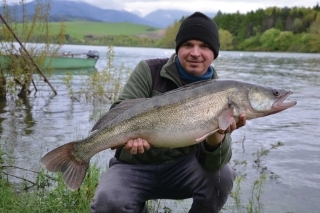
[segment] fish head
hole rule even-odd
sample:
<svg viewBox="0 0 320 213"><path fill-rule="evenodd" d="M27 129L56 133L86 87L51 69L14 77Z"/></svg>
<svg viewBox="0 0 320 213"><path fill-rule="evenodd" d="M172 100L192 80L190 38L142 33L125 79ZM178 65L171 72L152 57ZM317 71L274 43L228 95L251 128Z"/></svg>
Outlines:
<svg viewBox="0 0 320 213"><path fill-rule="evenodd" d="M298 103L295 101L286 101L287 97L292 94L292 92L288 90L271 88L272 87L254 86L249 89L248 95L248 99L251 106L248 114L247 117L252 118L265 116L277 113L296 105Z"/></svg>

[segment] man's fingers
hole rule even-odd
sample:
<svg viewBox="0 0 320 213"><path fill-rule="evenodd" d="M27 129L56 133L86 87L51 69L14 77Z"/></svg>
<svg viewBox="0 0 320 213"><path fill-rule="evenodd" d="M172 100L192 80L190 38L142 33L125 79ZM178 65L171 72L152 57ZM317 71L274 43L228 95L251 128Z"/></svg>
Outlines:
<svg viewBox="0 0 320 213"><path fill-rule="evenodd" d="M237 127L237 125L235 121L230 125L230 132L234 131Z"/></svg>
<svg viewBox="0 0 320 213"><path fill-rule="evenodd" d="M136 139L137 143L137 149L140 154L144 152L143 139L139 138Z"/></svg>
<svg viewBox="0 0 320 213"><path fill-rule="evenodd" d="M133 141L132 139L133 143L132 141L132 146L131 151L130 149L131 154L137 154L137 142L135 138Z"/></svg>
<svg viewBox="0 0 320 213"><path fill-rule="evenodd" d="M246 115L245 114L241 114L240 117L239 121L236 126L238 126L235 128L239 128L246 125Z"/></svg>
<svg viewBox="0 0 320 213"><path fill-rule="evenodd" d="M149 150L150 149L150 145L146 140L139 138L135 138L137 139L130 139L124 147L124 149L131 152L131 154L144 153L145 150Z"/></svg>
<svg viewBox="0 0 320 213"><path fill-rule="evenodd" d="M130 151L132 149L133 145L133 140L132 139L128 141L124 147L124 149Z"/></svg>
<svg viewBox="0 0 320 213"><path fill-rule="evenodd" d="M144 149L147 150L151 149L150 148L150 145L146 140L142 139Z"/></svg>
<svg viewBox="0 0 320 213"><path fill-rule="evenodd" d="M129 151L133 154L136 154L137 152L137 145L134 139L131 139L131 141L130 139L124 147L125 150Z"/></svg>
<svg viewBox="0 0 320 213"><path fill-rule="evenodd" d="M220 129L219 128L218 133L222 134L231 133L235 130L245 125L246 123L246 116L245 114L241 114L239 120L239 121L237 124L235 120L232 122L228 128L224 130Z"/></svg>

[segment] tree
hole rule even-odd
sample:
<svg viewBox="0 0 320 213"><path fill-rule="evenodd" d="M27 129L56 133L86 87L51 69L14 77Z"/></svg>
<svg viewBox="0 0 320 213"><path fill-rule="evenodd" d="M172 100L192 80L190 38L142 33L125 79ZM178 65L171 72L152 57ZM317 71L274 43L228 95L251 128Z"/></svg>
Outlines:
<svg viewBox="0 0 320 213"><path fill-rule="evenodd" d="M277 19L279 20L276 22L275 28L280 30L281 31L282 31L284 27L283 26L282 20L281 19Z"/></svg>
<svg viewBox="0 0 320 213"><path fill-rule="evenodd" d="M318 13L318 14L315 21L311 24L310 29L310 43L309 41L311 48L310 52L320 52L320 13Z"/></svg>
<svg viewBox="0 0 320 213"><path fill-rule="evenodd" d="M174 24L168 27L167 28L164 36L160 42L159 46L166 48L174 48L175 46L175 38L181 24L181 22L179 21L175 21Z"/></svg>
<svg viewBox="0 0 320 213"><path fill-rule="evenodd" d="M2 39L0 43L1 55L7 56L7 60L0 61L0 65L1 71L0 78L5 78L5 85L2 85L2 91L6 91L5 93L1 92L2 97L6 97L6 94L16 95L19 89L18 97L25 97L30 93L29 90L31 83L34 79L34 75L35 67L32 62L33 61L41 67L41 65L44 61L45 57L55 55L59 50L65 39L65 28L62 23L59 35L52 35L48 26L48 19L51 6L51 0L43 1L37 0L33 17L27 13L25 1L21 0L20 3L15 5L11 10L5 0L3 0L2 9L2 15L6 23L10 26L10 31L6 24L0 24L1 36ZM14 33L22 43L22 46L15 45L16 39L13 35ZM27 53L24 48L26 43L30 43L34 44L28 46ZM42 41L44 44L32 43L32 42ZM31 56L32 60L27 56Z"/></svg>
<svg viewBox="0 0 320 213"><path fill-rule="evenodd" d="M293 28L293 32L296 33L301 33L303 30L303 23L301 19L297 18L294 19Z"/></svg>
<svg viewBox="0 0 320 213"><path fill-rule="evenodd" d="M253 51L260 51L261 42L260 41L260 36L259 34L255 36L254 36L244 40L244 41L240 43L237 47L238 50Z"/></svg>
<svg viewBox="0 0 320 213"><path fill-rule="evenodd" d="M278 44L275 43L275 40L279 35L281 31L277 29L273 28L271 28L263 33L260 38L260 41L264 50L269 51L273 51L278 50Z"/></svg>
<svg viewBox="0 0 320 213"><path fill-rule="evenodd" d="M292 43L294 36L292 32L288 31L282 31L284 32L280 32L280 33L274 40L275 45L276 43L276 50L283 51L287 51L292 44Z"/></svg>
<svg viewBox="0 0 320 213"><path fill-rule="evenodd" d="M233 38L232 34L228 31L227 30L219 29L220 45L220 49L223 50L232 50L233 48Z"/></svg>

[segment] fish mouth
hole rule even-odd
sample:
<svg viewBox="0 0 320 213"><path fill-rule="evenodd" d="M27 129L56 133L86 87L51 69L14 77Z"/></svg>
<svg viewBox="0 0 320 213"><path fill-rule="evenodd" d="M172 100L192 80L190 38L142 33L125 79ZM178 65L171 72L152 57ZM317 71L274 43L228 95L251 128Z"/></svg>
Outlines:
<svg viewBox="0 0 320 213"><path fill-rule="evenodd" d="M297 103L297 101L293 100L288 102L284 102L287 98L290 95L294 93L290 91L286 91L286 92L277 98L272 106L273 106L274 109L278 111L281 111L296 105Z"/></svg>

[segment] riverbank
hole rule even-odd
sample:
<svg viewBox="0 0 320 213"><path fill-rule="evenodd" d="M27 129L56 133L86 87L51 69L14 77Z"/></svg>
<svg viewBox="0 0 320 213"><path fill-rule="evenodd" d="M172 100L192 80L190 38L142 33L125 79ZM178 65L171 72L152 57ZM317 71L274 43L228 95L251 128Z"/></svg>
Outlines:
<svg viewBox="0 0 320 213"><path fill-rule="evenodd" d="M263 188L260 201L263 206L264 212L316 212L319 208L320 186L319 171L314 169L319 167L318 155L320 148L318 141L320 131L317 118L320 102L320 94L313 92L320 90L320 54L249 52L220 51L219 57L214 61L213 66L221 79L232 79L246 81L268 86L284 88L293 91L290 99L295 99L299 103L294 107L279 114L246 122L246 126L232 133L233 145L233 155L230 161L239 174L247 175L234 183L234 189L240 193L240 206L248 206L249 200L252 196L252 189L254 182L262 183ZM85 99L92 96L93 91L78 98L87 84L98 87L103 86L110 90L116 88L111 84L105 84L102 77L97 76L96 85L89 81L89 73L79 74L77 72L72 75L65 73L50 75L50 81L57 91L59 95L52 95L51 89L44 83L42 78L35 77L35 82L39 91L33 91L25 102L20 99L12 99L5 102L0 102L0 124L1 146L3 151L9 154L7 166L13 166L35 171L41 171L39 161L45 153L65 143L87 137L91 128L101 115L107 111L112 101L107 94L104 98ZM128 75L134 68L140 60L152 58L164 58L173 54L175 49L114 47L114 54L111 71L116 74L122 74L117 77L124 83ZM85 52L94 49L101 53L96 66L99 73L108 67L109 63L107 59L108 46L64 45L61 50ZM114 155L114 151L106 150L92 160L101 171L105 171L109 159ZM161 204L176 212L185 212L190 206L190 200L179 201L172 203L166 200L161 200ZM255 162L258 151L268 150L272 145L276 145L280 141L284 145L273 150L266 156L262 158L258 167ZM38 175L13 169L7 173L36 180ZM226 207L229 209L235 206L234 198L230 197ZM16 185L17 179L9 176L9 181ZM302 139L301 132L308 132ZM266 179L261 179L261 175L266 175ZM236 186L240 181L240 191ZM233 211L223 211L229 213Z"/></svg>

